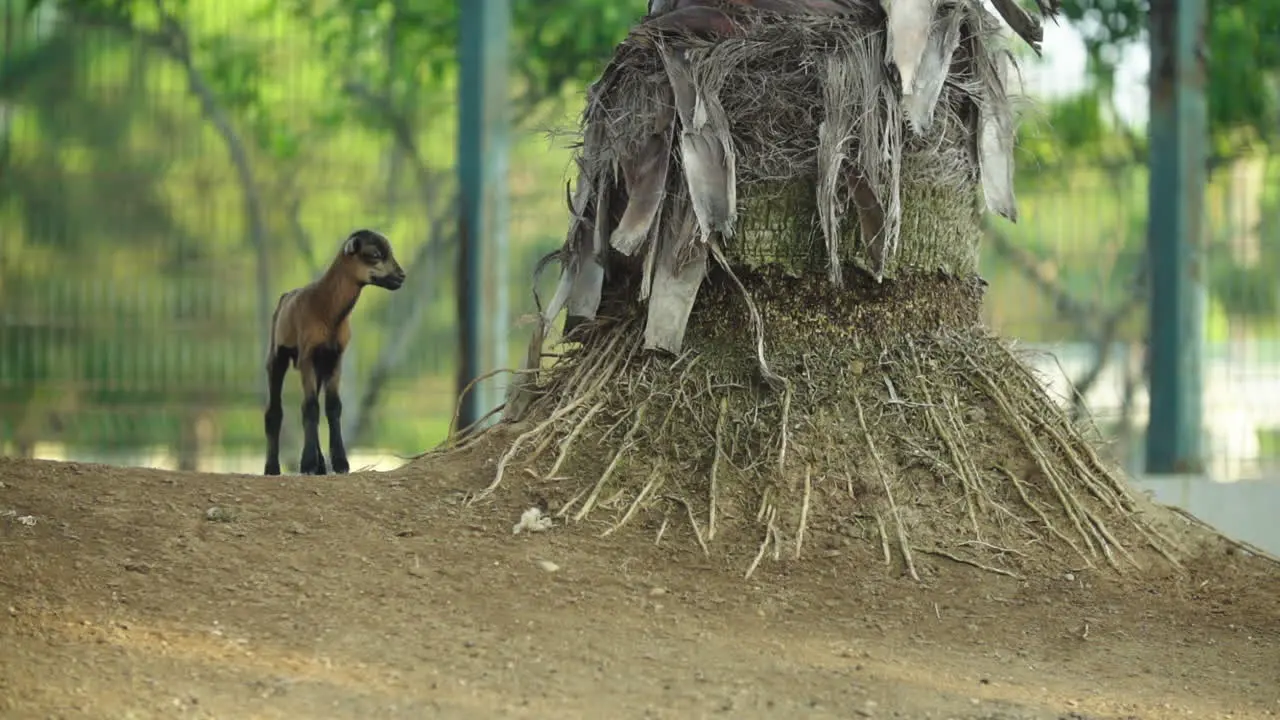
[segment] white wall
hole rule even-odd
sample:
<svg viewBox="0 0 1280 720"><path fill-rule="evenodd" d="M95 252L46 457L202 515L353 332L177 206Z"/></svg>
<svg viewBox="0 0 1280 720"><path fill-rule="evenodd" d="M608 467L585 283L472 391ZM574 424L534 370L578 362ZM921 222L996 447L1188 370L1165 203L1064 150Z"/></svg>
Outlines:
<svg viewBox="0 0 1280 720"><path fill-rule="evenodd" d="M1173 476L1168 478L1148 476L1131 479L1131 484L1139 490L1151 490L1157 502L1180 507L1232 538L1250 543L1273 554L1280 555L1280 480L1264 479L1228 483L1212 481L1200 476Z"/></svg>

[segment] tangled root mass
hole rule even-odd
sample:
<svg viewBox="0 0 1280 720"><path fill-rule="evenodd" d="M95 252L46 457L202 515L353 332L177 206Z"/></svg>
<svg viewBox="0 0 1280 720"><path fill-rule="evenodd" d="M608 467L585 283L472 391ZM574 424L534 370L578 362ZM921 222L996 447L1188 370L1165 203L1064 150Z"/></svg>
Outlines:
<svg viewBox="0 0 1280 720"><path fill-rule="evenodd" d="M711 274L690 324L690 348L676 358L642 351L641 316L621 301L611 319L580 328L579 343L546 371L537 398L499 461L495 477L477 500L511 482L529 482L556 502L555 515L569 521L598 520L605 535L644 518L660 540L676 526L684 525L705 553L720 539L750 540L755 551L744 572L749 576L764 558L801 557L814 547L857 544L918 579L921 556L948 559L1014 578L1038 571L1106 567L1118 571L1145 566L1151 558L1176 565L1181 545L1139 508L1141 504L1005 344L979 325L982 281L935 273L911 275L881 284L853 270L849 289L834 293L823 277L798 278L767 268L739 274L759 303L771 342L771 360L790 380L781 394L763 385L750 355L741 351L750 340L738 289L720 273Z"/></svg>

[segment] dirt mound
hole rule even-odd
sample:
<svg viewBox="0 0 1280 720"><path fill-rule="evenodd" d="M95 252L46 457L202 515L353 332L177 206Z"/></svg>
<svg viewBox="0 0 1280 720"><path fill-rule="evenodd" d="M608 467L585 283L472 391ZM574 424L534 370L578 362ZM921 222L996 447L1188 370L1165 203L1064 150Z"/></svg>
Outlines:
<svg viewBox="0 0 1280 720"><path fill-rule="evenodd" d="M0 461L0 716L7 718L140 718L703 717L889 717L1023 720L1069 718L1269 717L1280 711L1275 682L1280 650L1280 581L1241 556L1220 554L1189 565L1185 577L1121 582L1092 571L1022 582L921 557L925 584L868 573L856 556L838 549L823 550L803 564L763 564L749 583L691 545L653 542L653 535L626 528L603 540L595 536L607 526L590 521L512 536L515 520L536 499L500 494L469 508L458 500L489 480L500 446L476 446L449 463L391 473L319 478L220 476L29 461Z"/></svg>

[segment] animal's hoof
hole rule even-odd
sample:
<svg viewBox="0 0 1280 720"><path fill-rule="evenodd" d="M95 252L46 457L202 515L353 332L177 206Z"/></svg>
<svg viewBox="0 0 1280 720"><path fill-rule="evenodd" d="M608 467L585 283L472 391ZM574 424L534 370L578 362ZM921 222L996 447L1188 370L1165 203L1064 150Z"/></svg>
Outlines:
<svg viewBox="0 0 1280 720"><path fill-rule="evenodd" d="M345 474L349 473L349 462L345 455L334 455L333 458L332 467L335 474Z"/></svg>
<svg viewBox="0 0 1280 720"><path fill-rule="evenodd" d="M325 459L321 451L304 449L300 464L300 473L306 475L322 475L326 474Z"/></svg>
<svg viewBox="0 0 1280 720"><path fill-rule="evenodd" d="M278 462L273 463L269 463L265 466L264 475L270 476L281 475L281 470Z"/></svg>

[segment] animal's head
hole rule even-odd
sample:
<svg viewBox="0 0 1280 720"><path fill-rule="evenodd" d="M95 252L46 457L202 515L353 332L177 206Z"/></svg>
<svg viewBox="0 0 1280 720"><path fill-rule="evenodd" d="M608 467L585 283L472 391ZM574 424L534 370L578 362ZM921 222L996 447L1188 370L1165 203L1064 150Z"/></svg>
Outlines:
<svg viewBox="0 0 1280 720"><path fill-rule="evenodd" d="M368 229L361 229L352 233L343 244L342 255L348 261L357 282L363 285L371 284L390 290L398 290L403 284L407 275L394 256L389 242L386 237L379 233Z"/></svg>

